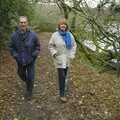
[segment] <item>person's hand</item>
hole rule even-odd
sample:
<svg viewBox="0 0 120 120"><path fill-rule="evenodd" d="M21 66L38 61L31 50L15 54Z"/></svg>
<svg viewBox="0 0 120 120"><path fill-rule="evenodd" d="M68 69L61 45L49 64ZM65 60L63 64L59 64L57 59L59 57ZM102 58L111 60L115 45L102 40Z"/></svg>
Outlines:
<svg viewBox="0 0 120 120"><path fill-rule="evenodd" d="M56 58L57 54L55 54L54 53L53 58Z"/></svg>

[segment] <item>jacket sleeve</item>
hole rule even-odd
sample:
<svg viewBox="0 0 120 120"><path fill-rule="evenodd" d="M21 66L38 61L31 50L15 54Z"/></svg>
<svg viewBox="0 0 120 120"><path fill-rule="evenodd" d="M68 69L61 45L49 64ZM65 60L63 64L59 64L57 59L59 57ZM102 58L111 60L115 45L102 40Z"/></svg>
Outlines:
<svg viewBox="0 0 120 120"><path fill-rule="evenodd" d="M9 44L10 52L11 56L15 57L13 58L17 57L18 54L16 50L15 43L15 33L13 33L11 37L10 46Z"/></svg>
<svg viewBox="0 0 120 120"><path fill-rule="evenodd" d="M70 51L70 58L73 58L71 59L75 58L76 51L77 45L75 41L74 37L71 33L72 42L73 46L71 50Z"/></svg>
<svg viewBox="0 0 120 120"><path fill-rule="evenodd" d="M53 55L57 54L57 52L55 42L55 35L54 33L50 39L48 49L49 49L52 56L55 56Z"/></svg>

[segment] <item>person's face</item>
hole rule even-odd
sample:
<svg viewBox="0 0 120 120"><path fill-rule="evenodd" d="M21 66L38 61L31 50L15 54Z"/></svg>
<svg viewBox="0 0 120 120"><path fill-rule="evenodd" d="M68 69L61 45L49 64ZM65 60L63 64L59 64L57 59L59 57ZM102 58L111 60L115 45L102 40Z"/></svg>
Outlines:
<svg viewBox="0 0 120 120"><path fill-rule="evenodd" d="M22 16L19 20L19 26L22 31L26 31L26 30L28 26L28 22L27 18L23 17Z"/></svg>
<svg viewBox="0 0 120 120"><path fill-rule="evenodd" d="M61 31L66 31L67 27L67 25L66 24L62 24L59 26Z"/></svg>

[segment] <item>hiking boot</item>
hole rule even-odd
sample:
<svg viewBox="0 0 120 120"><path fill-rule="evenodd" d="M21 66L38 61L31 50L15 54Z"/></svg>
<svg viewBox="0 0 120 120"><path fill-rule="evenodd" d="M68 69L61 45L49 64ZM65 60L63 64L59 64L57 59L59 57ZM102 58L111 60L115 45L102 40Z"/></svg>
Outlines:
<svg viewBox="0 0 120 120"><path fill-rule="evenodd" d="M65 97L60 97L61 102L65 102L63 103L67 102L67 98Z"/></svg>

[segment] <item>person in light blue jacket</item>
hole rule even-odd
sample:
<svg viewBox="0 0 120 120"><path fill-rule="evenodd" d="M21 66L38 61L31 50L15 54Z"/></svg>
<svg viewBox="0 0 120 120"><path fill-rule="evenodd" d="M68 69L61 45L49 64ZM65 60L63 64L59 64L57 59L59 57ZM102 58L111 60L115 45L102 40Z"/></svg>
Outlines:
<svg viewBox="0 0 120 120"><path fill-rule="evenodd" d="M68 25L66 19L63 18L58 21L57 31L53 33L49 42L49 49L52 56L54 60L55 67L57 68L59 81L59 88L60 100L64 102L68 101L67 100L65 96L65 87L67 72L69 68L71 60L74 58L75 58L76 48L76 43L72 34L68 29Z"/></svg>

